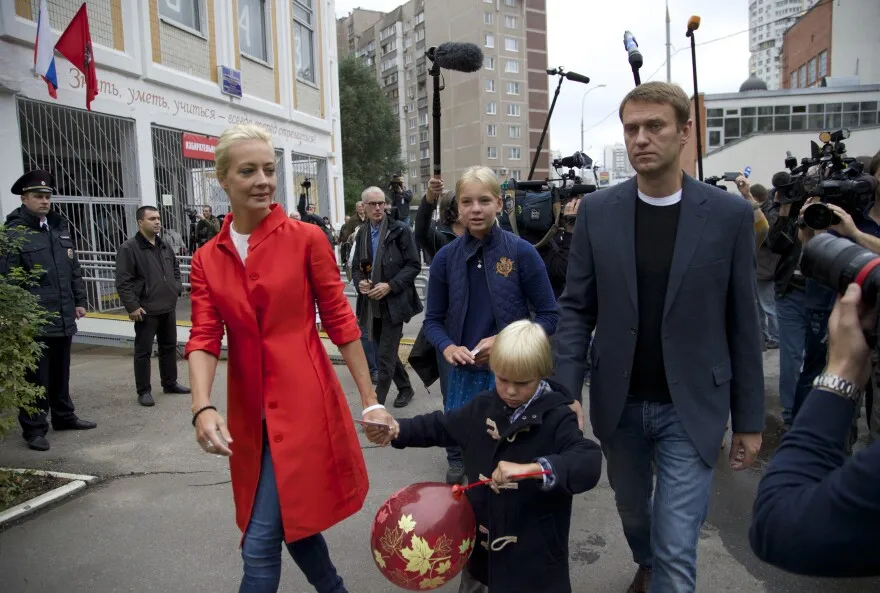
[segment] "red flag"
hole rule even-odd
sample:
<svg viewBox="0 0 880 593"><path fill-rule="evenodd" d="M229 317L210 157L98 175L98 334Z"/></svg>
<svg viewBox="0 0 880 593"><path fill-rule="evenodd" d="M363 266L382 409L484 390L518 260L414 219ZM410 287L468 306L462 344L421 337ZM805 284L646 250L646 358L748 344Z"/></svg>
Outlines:
<svg viewBox="0 0 880 593"><path fill-rule="evenodd" d="M94 57L87 16L86 4L84 2L61 36L56 44L55 49L83 73L86 84L86 107L90 110L90 104L98 93L98 85Z"/></svg>

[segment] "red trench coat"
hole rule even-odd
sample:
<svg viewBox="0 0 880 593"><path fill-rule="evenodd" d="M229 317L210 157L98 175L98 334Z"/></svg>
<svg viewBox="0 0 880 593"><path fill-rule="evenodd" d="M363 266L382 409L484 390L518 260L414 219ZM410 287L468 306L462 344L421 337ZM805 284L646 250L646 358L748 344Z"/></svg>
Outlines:
<svg viewBox="0 0 880 593"><path fill-rule="evenodd" d="M250 521L261 465L263 413L265 418L280 501L285 541L291 542L323 531L361 509L368 489L367 472L348 403L315 327L315 302L324 328L335 345L360 339L359 325L344 293L339 270L326 236L317 226L288 219L281 207L273 204L271 212L251 234L246 266L241 261L228 230L233 216L227 216L220 233L194 254L191 271L192 328L185 354L201 349L219 357L225 325L228 340L227 421L232 438L230 463L237 524L244 533Z"/></svg>

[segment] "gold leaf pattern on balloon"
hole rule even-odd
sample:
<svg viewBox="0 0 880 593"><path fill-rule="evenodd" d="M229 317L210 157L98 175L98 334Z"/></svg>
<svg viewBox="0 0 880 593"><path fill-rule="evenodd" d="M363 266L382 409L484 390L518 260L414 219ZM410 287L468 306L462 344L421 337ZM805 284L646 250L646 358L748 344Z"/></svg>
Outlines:
<svg viewBox="0 0 880 593"><path fill-rule="evenodd" d="M445 574L451 567L451 562L448 560L442 562L435 567L436 573L439 575Z"/></svg>
<svg viewBox="0 0 880 593"><path fill-rule="evenodd" d="M432 567L431 558L435 552L422 537L414 535L411 540L411 547L402 549L401 554L408 562L406 569L407 572L417 572L421 575L425 575Z"/></svg>
<svg viewBox="0 0 880 593"><path fill-rule="evenodd" d="M386 565L385 560L382 554L377 550L373 550L374 554L374 558L377 565L382 568L386 568Z"/></svg>
<svg viewBox="0 0 880 593"><path fill-rule="evenodd" d="M409 533L413 531L416 527L416 523L413 519L412 515L402 515L398 522L398 527L405 533Z"/></svg>
<svg viewBox="0 0 880 593"><path fill-rule="evenodd" d="M435 577L433 578L425 579L420 582L420 587L423 589L432 589L438 587L442 585L446 582L446 579L442 577Z"/></svg>
<svg viewBox="0 0 880 593"><path fill-rule="evenodd" d="M471 549L473 545L473 539L468 538L462 541L459 547L459 553L463 555L468 554Z"/></svg>
<svg viewBox="0 0 880 593"><path fill-rule="evenodd" d="M445 556L449 555L452 550L453 546L452 541L445 533L438 538L434 544L434 548L435 554L439 557Z"/></svg>
<svg viewBox="0 0 880 593"><path fill-rule="evenodd" d="M401 546L403 542L405 534L402 531L387 527L384 534L381 538L380 541L383 551L390 554L396 553Z"/></svg>

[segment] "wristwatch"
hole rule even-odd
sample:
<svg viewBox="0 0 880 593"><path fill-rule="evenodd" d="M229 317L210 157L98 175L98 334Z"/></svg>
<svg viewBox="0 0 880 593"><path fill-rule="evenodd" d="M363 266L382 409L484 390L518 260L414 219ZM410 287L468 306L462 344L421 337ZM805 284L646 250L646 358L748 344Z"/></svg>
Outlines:
<svg viewBox="0 0 880 593"><path fill-rule="evenodd" d="M833 374L824 373L817 376L813 383L814 387L832 393L850 401L857 406L864 394L864 389L845 379Z"/></svg>

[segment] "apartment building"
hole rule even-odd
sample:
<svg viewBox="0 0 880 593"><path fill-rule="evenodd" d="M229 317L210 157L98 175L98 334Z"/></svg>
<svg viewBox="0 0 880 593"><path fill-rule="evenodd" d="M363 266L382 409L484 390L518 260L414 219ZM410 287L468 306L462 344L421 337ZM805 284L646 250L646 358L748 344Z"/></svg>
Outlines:
<svg viewBox="0 0 880 593"><path fill-rule="evenodd" d="M443 175L449 182L468 167L477 164L491 167L501 179L526 179L549 107L547 61L546 0L412 0L387 14L357 9L336 23L340 55L354 54L376 69L376 75L400 123L401 155L407 166L408 185L417 194L423 192L432 172L432 79L428 74L431 64L425 56L426 50L448 41L473 42L481 47L485 57L482 71L471 74L443 71L445 89L442 93L441 136ZM549 136L535 172L535 178L547 177L549 172Z"/></svg>
<svg viewBox="0 0 880 593"><path fill-rule="evenodd" d="M273 135L278 164L277 201L290 211L296 208L299 195L305 191L319 213L338 221L344 216L333 0L88 0L87 6L100 90L89 111L85 110L85 89L81 74L59 54L55 58L59 86L57 101L49 96L45 83L33 75L34 47L40 0L19 0L0 3L0 126L5 142L0 143L0 209L4 215L20 204L7 190L23 171L43 167L57 178L55 208L70 220L83 261L110 262L119 243L136 232L134 212L141 205L157 205L169 238L181 258L193 253L194 213L209 204L217 215L229 210L215 176L213 150L220 132L235 123L252 123L265 128ZM80 5L80 0L48 0L53 45ZM112 307L112 269L109 282L89 283L92 308ZM311 180L307 191L301 182Z"/></svg>
<svg viewBox="0 0 880 593"><path fill-rule="evenodd" d="M820 0L751 0L749 4L749 47L750 51L749 72L764 81L770 91L782 88L783 69L781 62L781 53L785 31L797 21L799 16L816 4Z"/></svg>

